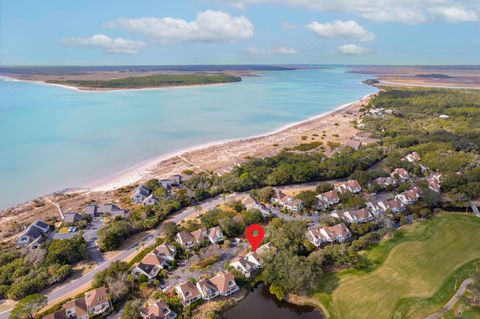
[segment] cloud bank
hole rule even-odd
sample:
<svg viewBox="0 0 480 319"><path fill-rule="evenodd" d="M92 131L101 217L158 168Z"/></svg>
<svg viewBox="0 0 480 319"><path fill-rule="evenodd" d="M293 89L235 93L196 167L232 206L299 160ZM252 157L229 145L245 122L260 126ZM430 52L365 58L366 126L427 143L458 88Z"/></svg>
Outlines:
<svg viewBox="0 0 480 319"><path fill-rule="evenodd" d="M480 21L480 2L477 0L334 0L336 1L328 0L216 0L240 9L249 4L272 3L276 3L309 8L320 11L341 12L345 12L352 13L365 19L378 22L398 22L408 24L415 24L424 23L430 20L441 20L452 23L461 22L469 22Z"/></svg>
<svg viewBox="0 0 480 319"><path fill-rule="evenodd" d="M375 37L373 33L369 32L356 22L352 20L343 21L339 20L335 20L335 21L327 23L321 23L314 21L304 26L309 30L313 32L317 35L321 37L328 38L337 38L350 39L360 41L373 41Z"/></svg>
<svg viewBox="0 0 480 319"><path fill-rule="evenodd" d="M275 55L293 55L299 52L296 49L284 46L278 46L280 47L275 47L271 49L264 49L252 47L250 47L245 50L245 54L249 56L254 56Z"/></svg>
<svg viewBox="0 0 480 319"><path fill-rule="evenodd" d="M62 39L60 42L68 46L77 47L90 47L97 48L101 49L104 53L109 54L136 54L139 50L145 46L145 42L131 40L122 38L117 38L113 39L103 34L98 34L88 37L73 37Z"/></svg>
<svg viewBox="0 0 480 319"><path fill-rule="evenodd" d="M133 18L119 18L104 24L109 28L118 28L131 33L138 34L157 42L164 43L187 42L218 42L247 39L252 37L254 33L254 28L252 23L244 16L234 17L227 13L219 11L207 10L197 14L196 19L190 22L182 19L168 17L160 18L151 17Z"/></svg>

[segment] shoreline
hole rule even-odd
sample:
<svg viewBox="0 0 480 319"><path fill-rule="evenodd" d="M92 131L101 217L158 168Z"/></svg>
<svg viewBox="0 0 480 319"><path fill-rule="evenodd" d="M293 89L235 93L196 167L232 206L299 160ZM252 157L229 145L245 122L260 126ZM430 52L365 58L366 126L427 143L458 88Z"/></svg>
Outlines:
<svg viewBox="0 0 480 319"><path fill-rule="evenodd" d="M161 163L186 154L192 152L203 150L210 147L221 146L230 143L239 143L252 141L256 139L264 138L272 136L322 118L324 118L332 114L343 110L349 107L365 100L378 93L374 92L366 95L359 99L354 101L342 104L329 111L326 111L297 122L286 124L272 131L256 135L238 138L219 140L196 145L157 156L126 168L121 171L89 183L84 186L79 188L86 191L99 192L111 191L140 181L153 171L156 166Z"/></svg>
<svg viewBox="0 0 480 319"><path fill-rule="evenodd" d="M20 79L5 75L0 74L0 80L11 82L22 82L29 83L46 86L50 86L57 87L74 91L84 93L99 93L118 92L141 91L149 91L165 89L191 88L200 87L221 86L239 82L226 82L222 83L202 84L180 85L175 85L156 87L131 88L111 89L106 88L104 89L91 89L78 87L55 83L49 83L45 81Z"/></svg>

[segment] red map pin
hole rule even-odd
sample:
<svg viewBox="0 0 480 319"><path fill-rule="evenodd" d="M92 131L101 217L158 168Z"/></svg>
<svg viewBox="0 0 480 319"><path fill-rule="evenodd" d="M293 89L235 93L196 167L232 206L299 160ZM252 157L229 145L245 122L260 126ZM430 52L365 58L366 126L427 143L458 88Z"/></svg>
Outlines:
<svg viewBox="0 0 480 319"><path fill-rule="evenodd" d="M256 250L260 244L264 236L264 230L262 226L258 224L251 224L251 225L247 227L245 231L245 235L251 246L254 252L256 252Z"/></svg>

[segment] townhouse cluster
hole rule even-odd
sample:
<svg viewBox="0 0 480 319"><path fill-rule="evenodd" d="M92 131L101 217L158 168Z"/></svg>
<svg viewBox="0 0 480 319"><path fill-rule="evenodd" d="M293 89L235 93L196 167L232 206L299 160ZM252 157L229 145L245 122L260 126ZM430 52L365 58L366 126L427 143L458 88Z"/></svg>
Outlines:
<svg viewBox="0 0 480 319"><path fill-rule="evenodd" d="M257 248L256 252L251 252L244 256L235 258L230 264L232 268L238 271L248 278L255 272L260 269L261 269L262 265L261 256L267 252L275 248L271 243L267 243Z"/></svg>
<svg viewBox="0 0 480 319"><path fill-rule="evenodd" d="M232 295L240 289L235 280L234 276L229 271L220 271L214 277L201 279L194 283L189 280L175 286L175 291L181 300L182 304L188 305L201 299L206 300L211 300L219 296L223 296L226 297Z"/></svg>
<svg viewBox="0 0 480 319"><path fill-rule="evenodd" d="M138 264L133 267L132 272L133 275L138 278L142 275L144 275L150 280L155 278L162 269L170 269L175 259L177 252L177 248L173 245L163 243L155 248L152 252L148 253Z"/></svg>
<svg viewBox="0 0 480 319"><path fill-rule="evenodd" d="M209 241L210 243L215 244L223 242L224 238L224 235L220 227L216 226L209 229L203 227L197 230L191 232L185 231L181 231L176 234L175 240L183 247L187 249L190 249L196 245L202 244Z"/></svg>
<svg viewBox="0 0 480 319"><path fill-rule="evenodd" d="M272 204L277 205L282 208L294 213L302 211L303 207L304 207L304 203L302 200L298 199L293 196L287 195L280 190L279 189L275 189L273 195L271 199Z"/></svg>
<svg viewBox="0 0 480 319"><path fill-rule="evenodd" d="M70 301L63 305L62 309L43 317L43 319L69 319L73 318L82 319L88 319L103 315L111 311L112 307L106 288L104 286L86 292L83 297Z"/></svg>
<svg viewBox="0 0 480 319"><path fill-rule="evenodd" d="M421 189L413 185L411 188L397 195L391 199L366 202L366 207L361 209L331 212L329 216L339 219L341 223L331 226L314 225L308 228L306 235L307 240L317 247L323 244L336 242L340 243L350 239L352 235L346 224L363 223L371 221L388 211L395 213L403 212L407 206L413 204L421 198L422 194ZM317 209L324 209L340 203L340 194L347 191L353 193L361 193L361 187L357 180L348 180L347 182L336 184L332 190L327 192L317 195ZM391 176L378 178L373 181L383 187L390 185L396 185L400 182L408 182L412 181L412 177L406 169L402 168L395 168L390 175ZM433 173L425 178L429 188L436 192L440 192L440 174ZM402 158L402 160L413 162L420 160L420 156L415 151ZM423 167L422 171L427 172L429 168Z"/></svg>

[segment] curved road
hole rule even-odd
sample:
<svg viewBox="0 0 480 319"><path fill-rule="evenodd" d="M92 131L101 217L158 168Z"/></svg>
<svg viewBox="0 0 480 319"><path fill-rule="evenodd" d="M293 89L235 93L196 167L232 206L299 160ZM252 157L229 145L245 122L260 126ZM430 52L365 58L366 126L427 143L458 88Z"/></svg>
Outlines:
<svg viewBox="0 0 480 319"><path fill-rule="evenodd" d="M161 224L152 230L146 232L144 237L110 259L101 261L90 271L80 278L67 282L47 294L49 306L61 302L65 297L73 292L87 289L90 282L97 273L109 267L110 264L115 261L123 261L128 259L138 253L137 248L142 245L146 246L154 242L160 233ZM177 224L197 213L194 207L187 207L172 215L167 221L171 221ZM222 197L218 196L202 202L199 206L205 211L212 209L225 201ZM317 183L310 183L306 184L302 184L279 187L277 188L291 190L296 188L301 189L307 186L312 186ZM225 197L225 200L236 200L240 199L249 193L234 193ZM273 210L273 216L282 217L286 219L294 219L294 217ZM8 309L0 313L0 319L8 319L12 309ZM308 219L312 221L319 217L313 217L302 216L301 219Z"/></svg>

